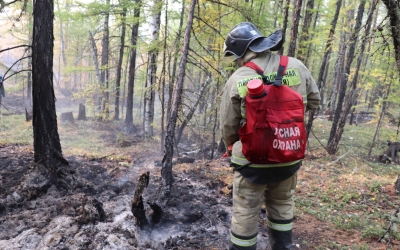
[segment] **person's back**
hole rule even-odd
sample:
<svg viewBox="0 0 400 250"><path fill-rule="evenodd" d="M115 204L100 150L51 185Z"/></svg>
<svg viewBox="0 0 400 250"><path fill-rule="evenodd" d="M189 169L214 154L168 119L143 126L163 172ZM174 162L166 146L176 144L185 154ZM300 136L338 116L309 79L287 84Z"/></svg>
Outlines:
<svg viewBox="0 0 400 250"><path fill-rule="evenodd" d="M291 243L291 233L293 226L293 196L297 181L297 171L301 165L301 159L282 163L266 164L255 164L247 159L243 153L243 147L238 131L246 122L246 106L247 82L256 79L269 78L272 82L277 73L280 62L280 56L271 52L278 50L282 45L282 32L277 31L269 37L262 36L252 23L240 23L231 30L226 39L224 54L235 56L239 67L227 81L222 98L220 114L221 134L226 146L232 146L231 161L235 169L233 185L233 208L231 230L231 240L230 249L256 249L258 225L258 214L264 201L267 209L268 226L271 245L273 250L278 249L290 249ZM314 80L306 67L297 59L290 57L286 69L286 74L281 81L300 94L303 98L306 109L316 109L319 104L319 92ZM245 64L251 62L259 67L260 73Z"/></svg>

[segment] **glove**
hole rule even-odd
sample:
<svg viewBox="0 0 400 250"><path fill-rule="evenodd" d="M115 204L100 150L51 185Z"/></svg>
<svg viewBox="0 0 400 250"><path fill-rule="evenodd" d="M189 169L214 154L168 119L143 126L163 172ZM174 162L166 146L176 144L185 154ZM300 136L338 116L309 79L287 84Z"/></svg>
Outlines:
<svg viewBox="0 0 400 250"><path fill-rule="evenodd" d="M224 153L222 157L224 158L229 156L229 158L232 154L232 149L233 145L229 145L226 152Z"/></svg>

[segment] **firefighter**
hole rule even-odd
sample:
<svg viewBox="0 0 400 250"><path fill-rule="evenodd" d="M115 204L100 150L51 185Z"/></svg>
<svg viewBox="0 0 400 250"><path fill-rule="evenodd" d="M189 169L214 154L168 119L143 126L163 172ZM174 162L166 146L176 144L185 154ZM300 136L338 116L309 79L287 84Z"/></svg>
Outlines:
<svg viewBox="0 0 400 250"><path fill-rule="evenodd" d="M242 152L242 144L239 138L238 130L246 121L245 97L247 92L246 82L261 76L253 69L248 67L243 67L244 64L251 61L262 69L265 76L273 78L279 68L280 56L272 51L278 51L283 45L282 32L278 30L268 37L263 36L253 24L248 22L238 24L230 31L225 40L224 57L230 57L235 60L238 68L227 81L223 91L220 112L220 121L222 137L231 159L231 165L235 167L233 183L233 205L229 250L256 250L259 212L264 202L267 212L267 221L271 250L278 250L290 249L292 245L293 212L294 206L293 197L297 182L297 171L301 165L301 160L279 164L253 164L246 159ZM282 82L302 95L306 111L318 108L320 99L318 88L311 74L302 62L292 57L289 57L286 74Z"/></svg>

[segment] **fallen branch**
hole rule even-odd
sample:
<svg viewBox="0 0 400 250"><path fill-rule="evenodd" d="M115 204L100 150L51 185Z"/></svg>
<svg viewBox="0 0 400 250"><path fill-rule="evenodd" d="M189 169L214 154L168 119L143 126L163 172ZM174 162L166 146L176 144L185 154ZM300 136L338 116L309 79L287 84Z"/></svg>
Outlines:
<svg viewBox="0 0 400 250"><path fill-rule="evenodd" d="M349 152L350 151L347 152L341 156L340 156L335 160L326 164L326 166L329 166L334 164L335 163L336 163L346 156Z"/></svg>
<svg viewBox="0 0 400 250"><path fill-rule="evenodd" d="M384 238L386 235L387 234L391 231L393 226L395 222L396 221L392 220L391 219L390 224L388 228L383 235L379 238L377 242L381 242ZM399 206L394 214L394 217L398 218L398 214L400 211L400 206Z"/></svg>

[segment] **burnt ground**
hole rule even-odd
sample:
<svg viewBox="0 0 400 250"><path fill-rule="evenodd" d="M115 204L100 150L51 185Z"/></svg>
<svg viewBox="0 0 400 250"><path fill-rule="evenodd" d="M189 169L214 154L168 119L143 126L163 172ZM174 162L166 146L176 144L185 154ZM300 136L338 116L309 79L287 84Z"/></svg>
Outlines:
<svg viewBox="0 0 400 250"><path fill-rule="evenodd" d="M83 156L64 155L70 164L68 170L73 173L75 186L73 190L66 190L50 184L46 172L41 165L34 164L32 146L15 145L0 145L0 249L138 249L142 250L159 249L210 249L214 250L225 249L228 238L230 225L232 201L228 187L231 183L232 173L228 160L217 156L215 160L206 160L200 156L192 163L174 164L173 171L175 182L160 222L155 224L150 221L152 211L148 203L153 203L156 198L156 193L161 184L161 167L158 163L161 157L151 155L143 149L133 153L135 157L134 163L121 162L110 157L99 158ZM365 242L372 249L398 249L400 242L392 240L392 248L387 248L386 243L377 243L377 239L362 239L360 232L353 230L340 230L330 223L319 219L309 214L296 212L293 240L293 249L320 249L329 240L350 248L330 247L328 249L349 249L356 244ZM140 173L150 172L150 183L142 195L149 224L139 228L131 211L131 203ZM299 183L296 196L307 197L309 181L318 177L322 181L329 177L320 175L310 159L306 159L303 166L299 171ZM258 249L262 250L266 248L268 240L265 224L265 210L260 210L260 217L258 243ZM11 109L13 105L7 105L12 112L22 114L24 110ZM390 196L393 201L397 200L393 190ZM141 142L129 142L133 145ZM106 125L103 130L110 130ZM24 106L15 104L19 108Z"/></svg>
<svg viewBox="0 0 400 250"><path fill-rule="evenodd" d="M165 211L159 223L155 224L149 219L152 211L147 203L154 202L157 190L161 183L160 176L161 167L157 166L154 159L145 158L139 159L133 167L120 166L117 161L110 161L99 159L88 159L84 157L67 157L70 163L69 168L71 172L75 171L76 189L68 191L49 184L41 166L33 164L33 154L30 147L14 145L0 147L0 249L209 249L223 249L228 241L232 200L227 186L229 180L219 179L225 175L220 171L230 171L227 159L208 161L198 160L194 163L174 165L175 182ZM142 228L138 227L131 211L131 202L135 189L136 181L140 174L146 171L150 171L150 182L143 194L146 212L150 223ZM305 218L298 218L297 222L300 229L294 236L294 249L308 249L309 245L303 247L301 239L307 239L308 244L313 241L317 246L321 235L315 233L314 228L305 228L311 222ZM258 249L265 249L268 241L265 226L260 227ZM265 214L262 209L260 213L260 226L264 222Z"/></svg>

